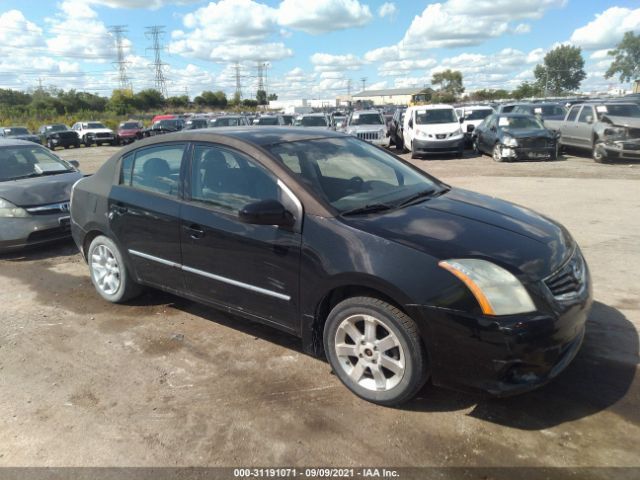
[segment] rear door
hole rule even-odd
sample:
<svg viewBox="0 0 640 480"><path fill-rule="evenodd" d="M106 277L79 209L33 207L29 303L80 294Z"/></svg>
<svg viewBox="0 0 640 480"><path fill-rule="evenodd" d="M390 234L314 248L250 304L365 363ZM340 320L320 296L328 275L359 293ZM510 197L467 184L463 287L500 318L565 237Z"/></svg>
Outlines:
<svg viewBox="0 0 640 480"><path fill-rule="evenodd" d="M182 276L179 269L181 263L180 240L180 210L182 193L183 161L186 149L186 143L167 143L134 150L121 160L121 172L119 184L113 187L110 196L108 214L111 229L124 250L127 251L138 277L145 282L175 291L183 290Z"/></svg>
<svg viewBox="0 0 640 480"><path fill-rule="evenodd" d="M187 199L182 210L180 231L184 280L187 291L204 301L231 308L237 313L248 314L296 332L299 324L299 307L298 302L301 241L302 207L285 185L247 154L217 144L201 143L193 146ZM297 218L296 227L288 228L269 225L253 225L240 222L238 212L247 204L269 199L279 200Z"/></svg>

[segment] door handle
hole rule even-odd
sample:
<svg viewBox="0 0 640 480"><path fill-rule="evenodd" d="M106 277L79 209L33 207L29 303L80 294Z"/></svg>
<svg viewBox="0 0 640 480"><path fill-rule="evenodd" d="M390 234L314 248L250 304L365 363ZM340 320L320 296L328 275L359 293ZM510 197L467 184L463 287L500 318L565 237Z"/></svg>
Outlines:
<svg viewBox="0 0 640 480"><path fill-rule="evenodd" d="M192 224L188 226L184 226L184 228L189 234L192 239L199 239L203 237L205 232L204 231L200 225L194 224Z"/></svg>

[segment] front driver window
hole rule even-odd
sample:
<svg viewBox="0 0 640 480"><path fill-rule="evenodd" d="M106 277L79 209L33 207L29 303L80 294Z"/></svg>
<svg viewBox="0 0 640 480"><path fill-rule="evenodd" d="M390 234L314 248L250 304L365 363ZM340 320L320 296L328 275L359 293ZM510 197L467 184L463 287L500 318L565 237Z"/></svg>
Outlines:
<svg viewBox="0 0 640 480"><path fill-rule="evenodd" d="M266 170L244 155L232 150L217 146L203 145L197 145L194 150L191 177L191 198L236 213L248 204L264 200L272 199L281 201L281 193L276 180Z"/></svg>

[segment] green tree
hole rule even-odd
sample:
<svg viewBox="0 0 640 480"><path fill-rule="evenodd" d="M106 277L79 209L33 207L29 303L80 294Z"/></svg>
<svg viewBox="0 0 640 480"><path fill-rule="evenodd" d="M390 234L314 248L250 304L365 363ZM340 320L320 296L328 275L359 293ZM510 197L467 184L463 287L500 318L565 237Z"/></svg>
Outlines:
<svg viewBox="0 0 640 480"><path fill-rule="evenodd" d="M139 110L144 111L155 110L163 108L165 104L165 100L162 94L158 90L152 89L146 89L142 90L134 95L134 102L136 106Z"/></svg>
<svg viewBox="0 0 640 480"><path fill-rule="evenodd" d="M113 91L111 97L109 100L107 108L112 111L120 115L124 115L129 113L133 111L135 107L134 95L132 89L117 89Z"/></svg>
<svg viewBox="0 0 640 480"><path fill-rule="evenodd" d="M624 34L623 38L618 44L615 49L608 52L608 55L615 58L605 74L605 78L610 78L619 73L620 82L634 81L640 79L640 34L636 35L630 31Z"/></svg>
<svg viewBox="0 0 640 480"><path fill-rule="evenodd" d="M277 101L278 99L278 95L274 93L270 94L269 93L268 100L271 101Z"/></svg>
<svg viewBox="0 0 640 480"><path fill-rule="evenodd" d="M183 95L179 96L168 97L166 100L166 104L171 108L176 109L185 108L189 107L190 101L188 95Z"/></svg>
<svg viewBox="0 0 640 480"><path fill-rule="evenodd" d="M258 105L267 105L268 101L267 100L267 92L264 90L257 90L256 95L256 100Z"/></svg>
<svg viewBox="0 0 640 480"><path fill-rule="evenodd" d="M258 103L256 100L246 99L245 99L241 102L243 106L253 108L257 107Z"/></svg>
<svg viewBox="0 0 640 480"><path fill-rule="evenodd" d="M534 70L534 74L538 88L545 93L560 94L578 90L582 81L586 76L584 69L584 60L582 56L581 48L569 45L561 45L550 51L545 55L543 64L538 64Z"/></svg>
<svg viewBox="0 0 640 480"><path fill-rule="evenodd" d="M519 100L523 98L527 98L539 96L542 92L537 84L526 82L521 83L518 87L511 92L512 97Z"/></svg>
<svg viewBox="0 0 640 480"><path fill-rule="evenodd" d="M431 84L438 87L438 93L447 94L454 96L458 96L464 92L463 81L463 77L461 72L448 69L446 71L434 73L431 80Z"/></svg>

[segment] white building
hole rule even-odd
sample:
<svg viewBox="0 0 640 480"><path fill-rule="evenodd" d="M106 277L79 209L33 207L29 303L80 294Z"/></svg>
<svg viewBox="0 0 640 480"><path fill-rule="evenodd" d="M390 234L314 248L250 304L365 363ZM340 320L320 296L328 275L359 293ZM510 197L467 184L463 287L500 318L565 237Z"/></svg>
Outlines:
<svg viewBox="0 0 640 480"><path fill-rule="evenodd" d="M371 101L375 105L383 106L384 105L408 105L412 95L421 92L424 88L400 88L396 89L365 90L352 96L352 102L363 101Z"/></svg>

